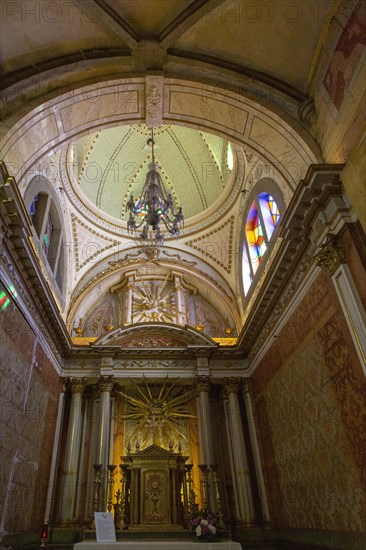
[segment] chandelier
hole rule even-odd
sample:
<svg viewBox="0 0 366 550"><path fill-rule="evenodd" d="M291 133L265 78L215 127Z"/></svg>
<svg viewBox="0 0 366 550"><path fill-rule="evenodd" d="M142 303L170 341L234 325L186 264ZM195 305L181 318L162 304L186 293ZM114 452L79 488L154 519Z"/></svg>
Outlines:
<svg viewBox="0 0 366 550"><path fill-rule="evenodd" d="M171 193L167 193L158 170L158 166L155 162L154 149L154 134L152 128L150 137L147 143L151 146L152 161L149 165L149 169L141 195L136 201L132 193L126 205L126 209L129 213L129 218L127 222L128 232L133 233L138 229L143 226L140 237L141 241L155 241L155 244L163 244L164 238L161 227L165 228L172 236L178 237L184 224L184 217L181 205L175 213L174 210L174 203Z"/></svg>

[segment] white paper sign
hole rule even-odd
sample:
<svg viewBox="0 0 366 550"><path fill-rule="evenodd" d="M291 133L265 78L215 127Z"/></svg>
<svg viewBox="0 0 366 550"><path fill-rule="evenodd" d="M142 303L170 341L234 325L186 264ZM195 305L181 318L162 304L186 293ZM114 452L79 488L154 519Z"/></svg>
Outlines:
<svg viewBox="0 0 366 550"><path fill-rule="evenodd" d="M95 517L96 533L97 542L116 542L116 536L114 523L112 514L110 513L98 512L94 512Z"/></svg>

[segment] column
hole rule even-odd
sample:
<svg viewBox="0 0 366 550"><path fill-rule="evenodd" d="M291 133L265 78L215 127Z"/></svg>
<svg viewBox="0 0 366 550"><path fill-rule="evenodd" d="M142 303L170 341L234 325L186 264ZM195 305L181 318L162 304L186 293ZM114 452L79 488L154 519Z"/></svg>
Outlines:
<svg viewBox="0 0 366 550"><path fill-rule="evenodd" d="M248 381L245 379L243 386L243 392L250 436L253 455L260 498L263 519L265 523L270 523L270 516L263 473L259 449L255 424L254 419L252 403L250 394Z"/></svg>
<svg viewBox="0 0 366 550"><path fill-rule="evenodd" d="M53 505L53 504L57 459L59 453L59 449L60 441L62 420L64 412L64 402L66 387L64 381L63 383L59 398L58 409L55 430L52 455L50 472L48 490L47 494L46 507L44 517L44 523L49 523Z"/></svg>
<svg viewBox="0 0 366 550"><path fill-rule="evenodd" d="M126 309L126 318L125 323L128 324L132 324L133 320L132 304L133 298L133 293L134 285L133 278L129 278L128 280L127 287Z"/></svg>
<svg viewBox="0 0 366 550"><path fill-rule="evenodd" d="M71 400L67 442L64 471L63 474L63 486L61 506L61 517L60 519L63 524L68 524L73 523L74 519L77 487L79 459L80 453L80 447L82 431L82 394L87 382L87 378L69 378L69 384L72 394Z"/></svg>
<svg viewBox="0 0 366 550"><path fill-rule="evenodd" d="M175 276L174 281L174 288L176 295L175 294L176 304L176 311L177 309L176 322L178 324L183 324L182 305L182 297L181 284L181 280L179 277Z"/></svg>
<svg viewBox="0 0 366 550"><path fill-rule="evenodd" d="M254 520L254 509L247 454L245 443L239 406L238 395L241 379L239 378L224 378L224 389L228 402L226 410L230 432L229 437L232 450L234 472L233 473L233 481L236 485L237 503L237 516L240 521L247 525L251 524Z"/></svg>
<svg viewBox="0 0 366 550"><path fill-rule="evenodd" d="M210 404L209 398L210 376L196 376L196 388L198 395L197 399L198 409L198 423L200 447L200 462L207 465L214 463L211 425Z"/></svg>
<svg viewBox="0 0 366 550"><path fill-rule="evenodd" d="M112 374L107 376L98 376L98 380L97 384L100 394L100 413L98 435L96 459L96 464L102 464L101 475L102 475L101 494L101 510L105 512L107 503L107 485L109 457L110 425L111 397L111 392L114 385L114 378Z"/></svg>

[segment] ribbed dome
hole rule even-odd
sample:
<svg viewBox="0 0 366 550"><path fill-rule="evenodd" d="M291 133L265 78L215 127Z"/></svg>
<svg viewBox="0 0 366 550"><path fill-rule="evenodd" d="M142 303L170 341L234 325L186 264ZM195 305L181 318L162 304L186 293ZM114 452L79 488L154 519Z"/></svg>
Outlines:
<svg viewBox="0 0 366 550"><path fill-rule="evenodd" d="M141 125L126 125L112 128L86 136L73 144L74 172L82 191L94 205L109 215L122 220L127 220L126 204L132 194L137 198L141 193L151 160L151 147L147 143L151 134L149 128ZM214 135L183 127L167 125L154 130L155 142L155 159L167 192L171 193L175 208L182 206L186 220L204 211L217 201L223 193L231 172L227 162L229 145L227 141Z"/></svg>

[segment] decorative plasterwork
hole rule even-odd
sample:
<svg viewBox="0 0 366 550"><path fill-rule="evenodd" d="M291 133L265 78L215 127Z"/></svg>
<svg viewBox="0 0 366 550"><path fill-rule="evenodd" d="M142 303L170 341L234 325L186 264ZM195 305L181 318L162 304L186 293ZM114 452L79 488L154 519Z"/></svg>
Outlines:
<svg viewBox="0 0 366 550"><path fill-rule="evenodd" d="M163 96L164 76L158 75L153 75L147 74L146 79L146 126L151 127L157 127L162 125L163 103Z"/></svg>
<svg viewBox="0 0 366 550"><path fill-rule="evenodd" d="M118 241L107 237L93 230L92 227L80 219L73 213L71 213L72 229L74 244L74 254L76 269L76 271L80 271L84 267L89 264L98 260L104 252L118 245ZM104 243L111 243L107 245Z"/></svg>
<svg viewBox="0 0 366 550"><path fill-rule="evenodd" d="M273 263L270 268L260 293L256 299L246 321L240 340L244 343L244 349L248 350L250 364L254 361L257 355L262 352L269 337L284 315L297 292L301 291L306 277L310 282L314 273L314 257L318 244L311 240L312 232L317 235L319 230L314 220L319 213L325 209L332 198L336 197L340 199L342 192L339 175L342 166L336 165L312 166L305 179L299 186L289 207L287 219L285 215L280 236L282 240ZM328 252L325 257L328 261ZM312 229L314 222L314 232Z"/></svg>
<svg viewBox="0 0 366 550"><path fill-rule="evenodd" d="M51 289L45 278L31 242L30 220L15 182L9 175L4 164L0 162L0 226L2 238L0 242L1 248L0 260L16 288L18 293L23 298L18 302L23 302L24 307L23 316L30 317L29 322L31 326L36 325L41 332L41 336L44 340L56 369L59 370L60 352L68 350L71 342L61 317Z"/></svg>
<svg viewBox="0 0 366 550"><path fill-rule="evenodd" d="M206 234L186 242L184 244L196 250L204 259L208 258L214 262L229 274L231 273L232 265L233 251L234 215L232 215L224 222L219 226Z"/></svg>
<svg viewBox="0 0 366 550"><path fill-rule="evenodd" d="M345 255L335 235L329 235L326 243L321 246L315 257L317 265L325 267L331 275L334 273L341 263L345 263Z"/></svg>
<svg viewBox="0 0 366 550"><path fill-rule="evenodd" d="M202 347L215 349L217 345L212 339L191 327L182 327L174 324L160 323L155 322L151 324L143 323L126 327L118 327L114 329L106 335L104 335L92 344L93 348L100 349L104 347L117 346L123 348L182 348L202 346Z"/></svg>

